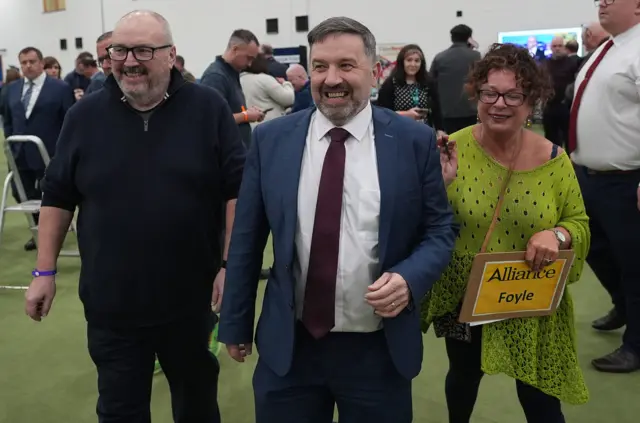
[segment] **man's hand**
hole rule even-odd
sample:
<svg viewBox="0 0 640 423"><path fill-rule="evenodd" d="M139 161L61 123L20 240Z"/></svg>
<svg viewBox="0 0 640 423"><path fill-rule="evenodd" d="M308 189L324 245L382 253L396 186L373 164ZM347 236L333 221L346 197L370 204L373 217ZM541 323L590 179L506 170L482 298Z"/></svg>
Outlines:
<svg viewBox="0 0 640 423"><path fill-rule="evenodd" d="M51 308L56 293L55 276L40 276L33 279L25 295L26 299L25 304L25 313L32 319L39 322L43 318L47 316Z"/></svg>
<svg viewBox="0 0 640 423"><path fill-rule="evenodd" d="M265 114L259 109L253 106L247 110L247 114L249 122L261 122L264 120Z"/></svg>
<svg viewBox="0 0 640 423"><path fill-rule="evenodd" d="M216 276L214 280L212 296L211 302L211 306L212 310L216 313L220 312L221 305L223 297L225 279L226 277L226 269L221 268Z"/></svg>
<svg viewBox="0 0 640 423"><path fill-rule="evenodd" d="M245 343L247 344L233 345L226 345L227 350L230 357L236 361L241 363L245 362L245 357L251 355L252 351L252 343Z"/></svg>
<svg viewBox="0 0 640 423"><path fill-rule="evenodd" d="M392 318L397 316L410 302L410 292L407 284L403 277L396 273L390 273L386 272L381 277L368 287L369 292L365 296L366 301L374 308L376 314L384 318Z"/></svg>
<svg viewBox="0 0 640 423"><path fill-rule="evenodd" d="M442 131L437 131L437 144L440 154L440 160L444 182L447 188L455 179L457 175L458 163L457 149L454 140L450 140L447 134Z"/></svg>

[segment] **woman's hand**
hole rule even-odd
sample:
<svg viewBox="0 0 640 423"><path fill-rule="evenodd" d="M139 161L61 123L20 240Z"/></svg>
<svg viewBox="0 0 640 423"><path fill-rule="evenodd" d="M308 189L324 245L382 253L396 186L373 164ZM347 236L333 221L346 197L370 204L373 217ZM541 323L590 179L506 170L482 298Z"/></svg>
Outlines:
<svg viewBox="0 0 640 423"><path fill-rule="evenodd" d="M555 234L552 230L545 230L535 234L529 239L525 256L525 260L529 265L533 271L538 271L554 262L558 257L560 246Z"/></svg>
<svg viewBox="0 0 640 423"><path fill-rule="evenodd" d="M424 116L419 110L421 109L417 108L413 108L405 111L398 112L400 115L408 117L415 120L420 120L420 119L424 118Z"/></svg>
<svg viewBox="0 0 640 423"><path fill-rule="evenodd" d="M437 131L437 144L440 154L440 160L442 171L443 179L447 187L454 181L457 175L458 161L457 151L455 141L448 139L448 135L442 131Z"/></svg>

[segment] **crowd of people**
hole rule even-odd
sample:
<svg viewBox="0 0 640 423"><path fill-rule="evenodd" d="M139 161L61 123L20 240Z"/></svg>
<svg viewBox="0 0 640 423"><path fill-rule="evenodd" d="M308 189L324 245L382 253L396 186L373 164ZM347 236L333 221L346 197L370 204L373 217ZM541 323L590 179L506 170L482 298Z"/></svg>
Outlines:
<svg viewBox="0 0 640 423"><path fill-rule="evenodd" d="M88 55L77 62L77 87L45 73L45 58L32 46L20 51L21 78L6 87L3 111L5 135L26 134L40 136L53 158L46 171L30 150L14 150L20 172L41 202L34 277L26 295L25 313L38 322L52 312L59 250L77 209L81 259L80 294L87 322L88 350L98 372L98 416L101 423L150 423L151 382L156 358L171 387L174 420L178 423L221 422L217 399L219 364L209 347L214 325L231 358L243 363L256 344L259 356L253 379L256 422L331 423L336 405L341 423L413 422L411 382L423 368L422 332L432 329L445 343L450 367L444 384L450 423L469 423L483 374L504 374L514 379L519 400L529 423L564 423L562 403L583 404L590 398L577 355L571 288L588 264L611 295L614 309L592 325L599 330L626 329L619 349L591 363L601 372L628 373L640 370L640 273L633 264L640 224L639 80L640 6L636 0L599 1L600 23L609 36L585 61L576 78L565 148L527 127L532 111L557 96L548 67L540 65L525 47L495 43L482 55L470 45L470 28L458 25L451 33L453 45L436 57L428 73L422 48L412 43L399 51L397 67L380 90L376 105L369 98L378 76L376 37L360 22L343 16L326 19L309 32L309 73L299 66L283 67L249 30L234 30L225 51L209 66L198 83L184 69L167 19L152 11L131 11L97 41L99 78ZM564 249L575 254L557 310L545 316L506 319L474 326L461 322L460 309L477 253L521 252L534 272L554 264ZM260 278L267 278L261 313L255 328L257 294ZM262 254L270 238L275 261L264 271ZM444 75L458 75L457 89ZM100 86L86 94L95 80Z"/></svg>

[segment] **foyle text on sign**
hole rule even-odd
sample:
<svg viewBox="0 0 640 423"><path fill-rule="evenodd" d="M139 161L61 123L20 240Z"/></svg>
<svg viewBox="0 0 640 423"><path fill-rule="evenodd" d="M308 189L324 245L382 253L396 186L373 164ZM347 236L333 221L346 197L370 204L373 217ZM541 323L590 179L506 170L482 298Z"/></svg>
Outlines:
<svg viewBox="0 0 640 423"><path fill-rule="evenodd" d="M515 312L531 310L546 310L552 308L553 302L566 260L561 259L537 272L532 271L525 261L516 261L486 262L478 291L477 300L473 311L473 315L480 315Z"/></svg>

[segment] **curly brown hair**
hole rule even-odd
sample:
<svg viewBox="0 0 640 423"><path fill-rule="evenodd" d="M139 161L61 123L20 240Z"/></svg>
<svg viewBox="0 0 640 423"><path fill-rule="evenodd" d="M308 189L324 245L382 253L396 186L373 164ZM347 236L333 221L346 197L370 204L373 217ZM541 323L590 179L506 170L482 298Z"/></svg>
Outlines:
<svg viewBox="0 0 640 423"><path fill-rule="evenodd" d="M483 83L487 82L490 71L495 70L505 70L512 71L515 75L517 84L523 91L527 98L528 103L532 106L539 104L544 105L553 96L554 92L550 77L544 66L540 66L525 48L512 44L506 44L494 43L483 58L473 65L468 75L465 89L472 99L477 98L477 93Z"/></svg>

